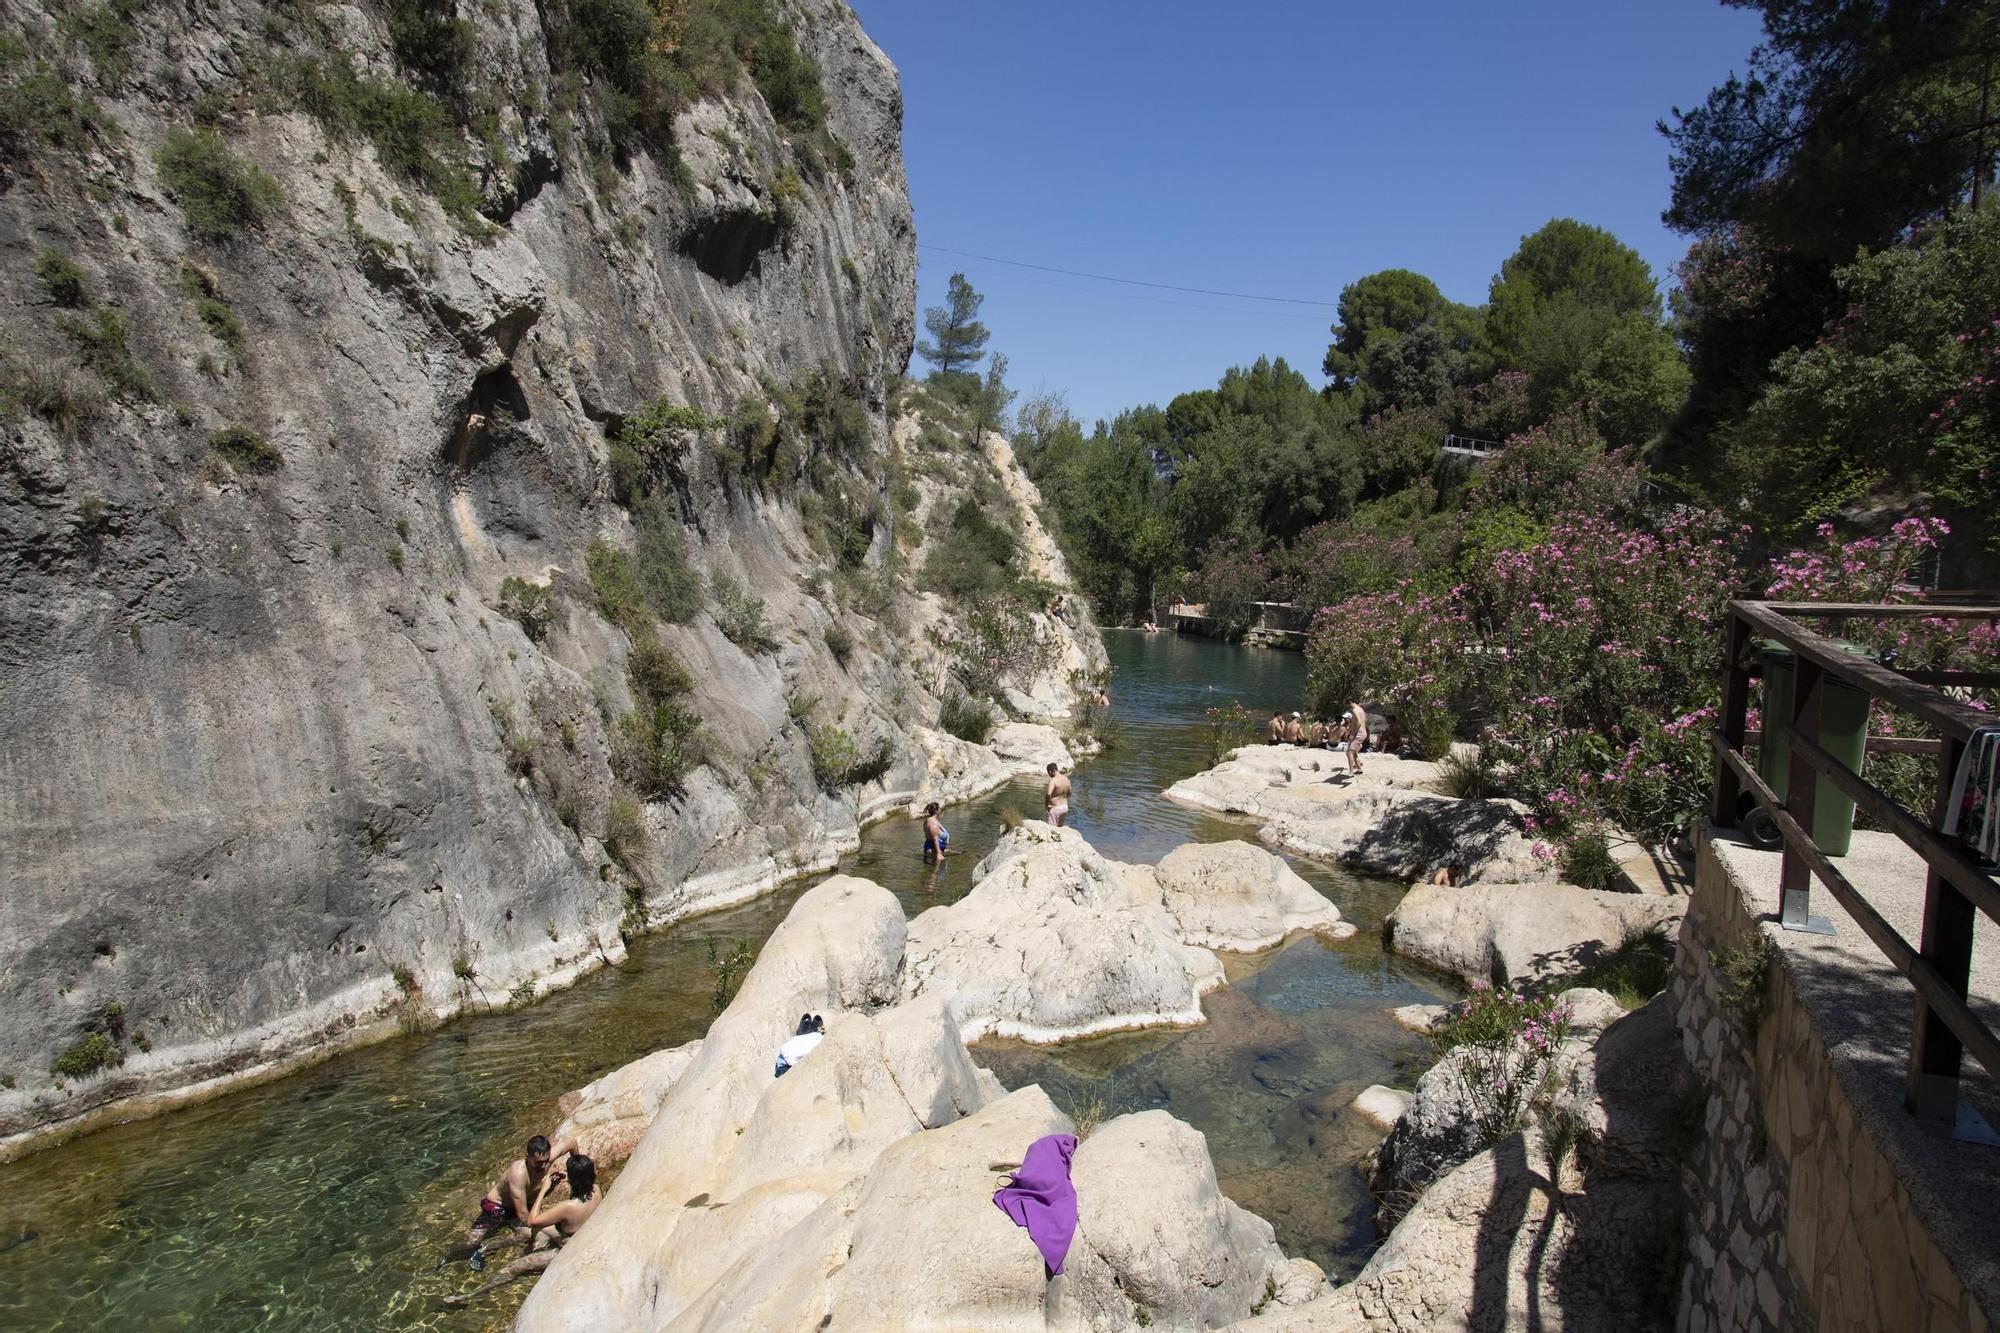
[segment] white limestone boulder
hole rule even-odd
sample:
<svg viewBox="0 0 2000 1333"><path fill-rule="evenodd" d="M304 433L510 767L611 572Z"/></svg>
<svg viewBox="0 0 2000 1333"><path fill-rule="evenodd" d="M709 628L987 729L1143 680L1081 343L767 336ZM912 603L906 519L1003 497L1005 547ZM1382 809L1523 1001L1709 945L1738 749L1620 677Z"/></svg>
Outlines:
<svg viewBox="0 0 2000 1333"><path fill-rule="evenodd" d="M1002 786L1016 775L1018 766L1002 759L991 749L933 729L919 727L915 733L926 758L925 776L909 807L913 816L920 815L927 803L934 801L943 806L964 802Z"/></svg>
<svg viewBox="0 0 2000 1333"><path fill-rule="evenodd" d="M1386 1131L1392 1128L1411 1104L1412 1093L1389 1088L1384 1085L1376 1084L1365 1088L1350 1105L1364 1119Z"/></svg>
<svg viewBox="0 0 2000 1333"><path fill-rule="evenodd" d="M1208 949L1185 945L1149 871L1108 861L1076 833L1033 821L1013 831L974 869L975 887L960 901L928 910L909 923L902 989L908 1000L937 995L951 1002L966 1042L991 1033L1037 1042L1052 1042L1105 1031L1201 1022L1199 996L1224 982L1220 963Z"/></svg>
<svg viewBox="0 0 2000 1333"><path fill-rule="evenodd" d="M1221 1195L1204 1135L1160 1109L1122 1116L1105 1123L1079 1146L1071 1167L1079 1204L1079 1230L1064 1272L1051 1291L1050 1322L1053 1327L1124 1328L1139 1326L1185 1329L1215 1328L1248 1315L1272 1290L1289 1285L1296 1300L1318 1294L1310 1284L1301 1284L1277 1244L1272 1226Z"/></svg>
<svg viewBox="0 0 2000 1333"><path fill-rule="evenodd" d="M607 1074L581 1089L565 1095L558 1103L564 1118L555 1135L556 1140L575 1138L579 1150L602 1166L624 1162L631 1154L669 1092L701 1049L698 1040L675 1047L656 1051Z"/></svg>
<svg viewBox="0 0 2000 1333"><path fill-rule="evenodd" d="M1060 734L1050 725L1030 722L1010 722L995 728L986 741L986 746L1014 773L1024 775L1045 774L1047 764L1056 763L1061 771L1067 772L1075 766L1075 760Z"/></svg>
<svg viewBox="0 0 2000 1333"><path fill-rule="evenodd" d="M1687 900L1583 889L1561 884L1474 884L1455 886L1420 884L1413 887L1384 923L1385 940L1393 952L1420 960L1474 982L1503 986L1526 981L1545 982L1576 974L1605 957L1631 936L1653 929L1676 929Z"/></svg>
<svg viewBox="0 0 2000 1333"><path fill-rule="evenodd" d="M569 1242L524 1304L517 1327L527 1330L591 1327L658 1327L709 1284L729 1256L682 1242L677 1229L689 1216L729 1202L724 1188L742 1189L835 1162L818 1185L830 1191L864 1168L870 1152L921 1123L888 1070L887 1044L863 1012L895 1001L905 922L893 894L869 881L838 875L805 892L771 936L729 1007L717 1020L667 1096L590 1225ZM829 1032L820 1048L782 1081L774 1077L775 1052L807 1009L827 1015ZM939 1040L937 1061L969 1061L959 1042ZM765 1217L766 1226L788 1226L797 1219L784 1211ZM813 1104L809 1094L824 1095L830 1107Z"/></svg>
<svg viewBox="0 0 2000 1333"><path fill-rule="evenodd" d="M1353 935L1356 928L1341 919L1338 909L1286 864L1282 858L1247 842L1188 843L1167 854L1154 869L1165 907L1188 943L1234 952L1252 952L1273 946L1295 931L1309 931L1340 939Z"/></svg>

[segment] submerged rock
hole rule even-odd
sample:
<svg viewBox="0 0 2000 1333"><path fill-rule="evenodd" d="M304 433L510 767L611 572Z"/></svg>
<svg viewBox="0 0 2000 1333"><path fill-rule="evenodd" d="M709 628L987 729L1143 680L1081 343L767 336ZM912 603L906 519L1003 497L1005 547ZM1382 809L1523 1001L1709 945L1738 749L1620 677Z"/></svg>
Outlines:
<svg viewBox="0 0 2000 1333"><path fill-rule="evenodd" d="M1383 924L1385 939L1392 950L1456 974L1470 982L1503 986L1528 981L1544 982L1578 974L1611 953L1628 938L1650 930L1674 928L1685 911L1687 900L1583 889L1561 884L1476 884L1456 886L1415 885Z"/></svg>
<svg viewBox="0 0 2000 1333"><path fill-rule="evenodd" d="M1122 866L1099 855L1077 832L1030 821L1006 836L974 870L975 888L956 903L929 909L910 922L902 989L906 999L935 994L950 999L967 1042L992 1033L1047 1043L1104 1031L1201 1022L1199 996L1224 982L1220 963L1209 950L1185 944L1148 869Z"/></svg>

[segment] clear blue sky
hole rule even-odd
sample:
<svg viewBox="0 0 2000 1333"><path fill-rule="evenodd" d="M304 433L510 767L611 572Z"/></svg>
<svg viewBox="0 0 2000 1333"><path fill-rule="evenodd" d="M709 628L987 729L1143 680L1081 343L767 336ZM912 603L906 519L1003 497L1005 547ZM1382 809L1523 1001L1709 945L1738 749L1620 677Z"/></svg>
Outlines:
<svg viewBox="0 0 2000 1333"><path fill-rule="evenodd" d="M1658 221L1670 188L1665 143L1653 126L1675 105L1693 105L1745 58L1760 34L1755 15L1708 0L1428 0L1208 3L1191 0L1017 0L977 5L945 0L852 0L868 32L900 68L905 96L905 149L919 244L1086 273L1331 303L1344 285L1379 268L1406 267L1431 275L1451 298L1475 304L1520 237L1559 215L1606 227L1639 251L1663 280L1687 244ZM920 249L919 308L942 303L949 274L960 268L987 298L982 314L1019 390L1062 389L1083 422L1213 383L1228 366L1280 354L1317 384L1334 310L1124 287Z"/></svg>

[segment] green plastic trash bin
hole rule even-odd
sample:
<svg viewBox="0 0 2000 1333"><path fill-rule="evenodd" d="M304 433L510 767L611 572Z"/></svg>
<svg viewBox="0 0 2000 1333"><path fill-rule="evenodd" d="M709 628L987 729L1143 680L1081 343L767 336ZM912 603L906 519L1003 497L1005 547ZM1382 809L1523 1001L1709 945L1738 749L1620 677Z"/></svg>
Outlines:
<svg viewBox="0 0 2000 1333"><path fill-rule="evenodd" d="M1790 747L1781 739L1781 725L1792 718L1795 696L1796 665L1794 652L1774 639L1758 640L1765 684L1759 764L1760 777L1782 798L1788 795ZM1818 745L1857 774L1863 768L1871 695L1828 674L1822 676L1822 703ZM1850 851L1855 803L1822 775L1817 780L1813 828L1814 840L1825 855L1838 857ZM1872 658L1873 654L1860 646L1844 642L1839 646L1859 657Z"/></svg>

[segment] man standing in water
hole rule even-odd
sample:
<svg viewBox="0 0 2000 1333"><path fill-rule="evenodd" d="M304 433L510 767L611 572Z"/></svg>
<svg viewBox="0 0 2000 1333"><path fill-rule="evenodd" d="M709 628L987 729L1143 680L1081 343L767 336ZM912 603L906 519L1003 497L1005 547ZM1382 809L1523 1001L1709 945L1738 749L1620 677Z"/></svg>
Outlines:
<svg viewBox="0 0 2000 1333"><path fill-rule="evenodd" d="M1047 765L1048 780L1045 787L1045 817L1050 824L1059 828L1064 826L1069 810L1069 800L1072 793L1071 779L1059 772L1058 764L1051 762Z"/></svg>

